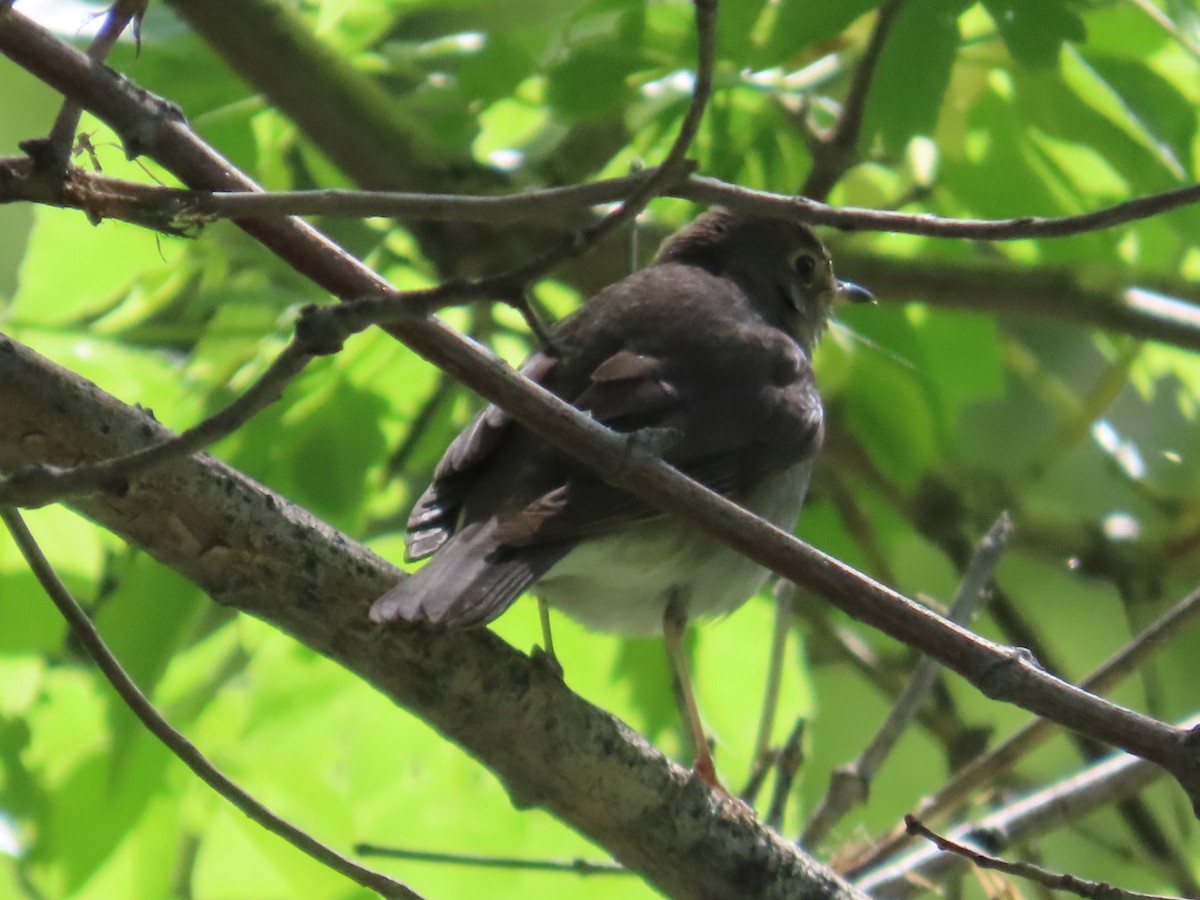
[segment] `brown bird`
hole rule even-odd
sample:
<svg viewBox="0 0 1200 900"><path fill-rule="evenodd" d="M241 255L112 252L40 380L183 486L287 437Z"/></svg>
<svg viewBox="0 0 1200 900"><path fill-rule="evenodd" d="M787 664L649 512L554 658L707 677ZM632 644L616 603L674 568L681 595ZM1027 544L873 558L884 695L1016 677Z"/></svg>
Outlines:
<svg viewBox="0 0 1200 900"><path fill-rule="evenodd" d="M787 531L795 526L823 434L823 409L811 368L811 352L837 300L871 301L865 289L835 279L829 254L811 230L795 223L713 209L665 241L653 263L603 290L550 330L550 346L530 356L522 373L617 432L653 434L666 462ZM407 559L433 559L382 596L370 610L373 621L424 621L454 627L480 626L499 616L531 585L542 604L560 609L588 627L628 635L662 633L678 684L681 708L695 748L697 772L715 784L715 772L688 678L680 642L688 619L732 612L765 583L767 571L701 531L604 482L581 464L535 437L496 406L486 406L451 443L408 521Z"/></svg>

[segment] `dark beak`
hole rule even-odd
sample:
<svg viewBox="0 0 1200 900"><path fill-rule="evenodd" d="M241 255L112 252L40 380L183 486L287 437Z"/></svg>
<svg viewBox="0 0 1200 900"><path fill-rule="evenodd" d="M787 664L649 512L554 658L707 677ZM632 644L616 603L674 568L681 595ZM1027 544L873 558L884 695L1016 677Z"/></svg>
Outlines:
<svg viewBox="0 0 1200 900"><path fill-rule="evenodd" d="M845 302L849 302L858 304L867 303L874 304L877 302L875 297L866 289L852 282L838 281L838 299Z"/></svg>

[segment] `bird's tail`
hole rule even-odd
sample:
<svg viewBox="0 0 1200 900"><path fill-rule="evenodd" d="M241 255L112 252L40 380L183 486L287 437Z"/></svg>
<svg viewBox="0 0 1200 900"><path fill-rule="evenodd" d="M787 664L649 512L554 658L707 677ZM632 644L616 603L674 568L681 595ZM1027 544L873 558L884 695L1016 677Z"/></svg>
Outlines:
<svg viewBox="0 0 1200 900"><path fill-rule="evenodd" d="M570 548L570 544L554 544L534 547L512 548L497 546L498 525L495 519L465 526L442 546L425 566L402 580L374 603L370 611L372 621L383 623L395 621L426 622L460 628L483 625L499 616Z"/></svg>

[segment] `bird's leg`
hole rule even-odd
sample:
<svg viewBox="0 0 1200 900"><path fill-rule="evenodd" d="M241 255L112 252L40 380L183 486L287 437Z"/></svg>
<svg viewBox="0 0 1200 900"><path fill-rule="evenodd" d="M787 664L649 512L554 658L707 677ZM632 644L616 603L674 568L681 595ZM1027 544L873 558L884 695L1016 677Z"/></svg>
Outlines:
<svg viewBox="0 0 1200 900"><path fill-rule="evenodd" d="M665 648L673 673L680 713L690 737L695 755L694 770L708 784L718 788L722 787L717 777L712 753L700 717L686 661L682 644L687 625L686 607L680 591L673 591L665 609L663 627Z"/></svg>
<svg viewBox="0 0 1200 900"><path fill-rule="evenodd" d="M535 648L534 659L543 664L560 679L563 677L563 669L555 653L552 636L548 603L543 598L537 597L539 616L543 638L543 644L538 653L539 648Z"/></svg>

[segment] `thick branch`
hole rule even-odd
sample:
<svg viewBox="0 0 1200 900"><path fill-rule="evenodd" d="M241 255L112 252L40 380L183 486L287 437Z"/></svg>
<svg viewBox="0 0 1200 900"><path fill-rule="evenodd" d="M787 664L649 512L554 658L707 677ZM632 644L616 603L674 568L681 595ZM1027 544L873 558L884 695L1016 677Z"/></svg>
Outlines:
<svg viewBox="0 0 1200 900"><path fill-rule="evenodd" d="M215 599L266 620L350 669L426 720L494 771L505 783L517 804L542 806L610 850L620 861L674 897L853 897L843 882L730 804L723 805L686 771L666 760L631 729L571 693L562 682L487 631L459 632L419 628L379 630L367 618L368 605L398 578L395 568L302 510L213 459L202 455L163 466L132 482L122 495L100 494L76 502L77 509L195 581ZM0 472L38 461L62 465L128 452L169 438L169 433L150 418L8 339L0 338Z"/></svg>

